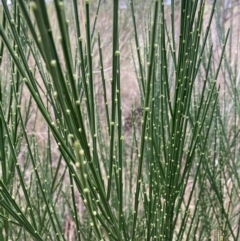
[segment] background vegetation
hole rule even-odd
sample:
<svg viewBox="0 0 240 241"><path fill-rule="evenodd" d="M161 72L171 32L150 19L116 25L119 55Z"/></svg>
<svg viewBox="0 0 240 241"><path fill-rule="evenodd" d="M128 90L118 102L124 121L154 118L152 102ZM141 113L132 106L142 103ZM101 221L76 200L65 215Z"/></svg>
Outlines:
<svg viewBox="0 0 240 241"><path fill-rule="evenodd" d="M119 240L152 240L214 240L239 240L240 227L239 190L240 186L239 171L239 100L239 5L237 1L172 1L170 6L161 1L129 1L127 7L123 8L120 1L68 1L56 0L46 4L43 0L25 1L13 1L10 8L4 0L1 7L0 45L0 240L6 241L11 240Z"/></svg>

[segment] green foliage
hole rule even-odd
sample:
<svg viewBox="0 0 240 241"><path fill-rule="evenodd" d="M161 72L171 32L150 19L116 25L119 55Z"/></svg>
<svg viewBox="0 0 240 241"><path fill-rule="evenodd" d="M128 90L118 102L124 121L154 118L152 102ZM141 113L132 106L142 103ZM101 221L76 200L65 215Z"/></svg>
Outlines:
<svg viewBox="0 0 240 241"><path fill-rule="evenodd" d="M2 21L0 28L1 41L0 112L0 240L132 240L178 240L239 240L239 178L238 149L239 127L238 58L232 56L232 49L226 44L229 37L231 46L233 35L229 30L225 31L221 18L226 6L215 0L210 6L203 0L174 2L169 6L164 6L164 1L156 0L152 2L141 25L138 12L145 8L142 2L130 1L126 15L131 14L131 24L125 19L121 25L122 14L118 0L108 3L75 0L69 1L55 0L50 6L41 0L27 1L14 1L11 10L3 0ZM123 113L122 74L121 34L124 26L132 30L134 34L131 44L133 66L139 85L139 108L132 106L132 114L129 120L131 131L126 131ZM107 30L107 36L98 32L101 8L112 10L111 30ZM217 57L214 51L213 24L217 26L217 38L221 45ZM107 56L103 51L102 42L104 38L111 38ZM111 76L106 77L104 67L107 57L111 63ZM99 69L101 92L97 88L95 74L96 61ZM39 140L38 131L44 120L44 141ZM50 20L53 13L56 17L55 23ZM72 21L67 20L70 12ZM235 5L230 9L234 12Z"/></svg>

